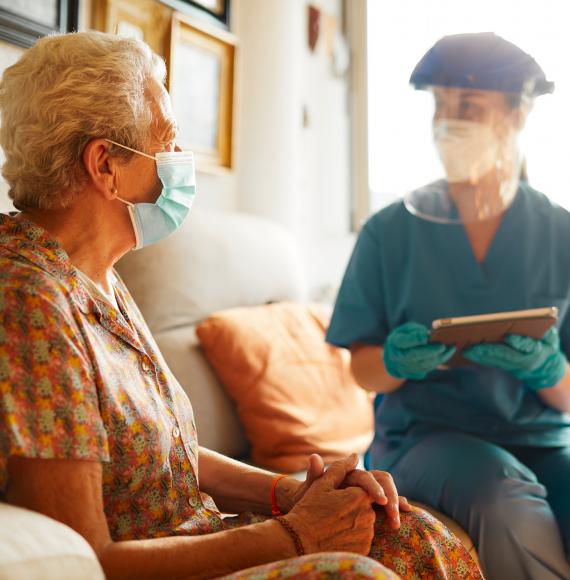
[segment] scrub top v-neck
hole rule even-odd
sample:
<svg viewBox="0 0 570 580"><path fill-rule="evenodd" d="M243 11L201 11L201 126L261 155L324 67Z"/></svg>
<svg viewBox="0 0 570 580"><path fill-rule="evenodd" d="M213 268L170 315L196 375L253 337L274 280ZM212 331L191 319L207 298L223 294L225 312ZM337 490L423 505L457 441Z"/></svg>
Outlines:
<svg viewBox="0 0 570 580"><path fill-rule="evenodd" d="M362 229L339 291L327 337L330 343L347 348L356 343L382 345L390 332L405 322L414 321L430 327L433 319L548 306L558 306L562 350L570 356L570 214L522 181L514 201L505 213L484 260L480 263L476 260L464 227L460 224L440 224L424 220L409 213L402 202L395 203L372 216ZM545 405L536 394L527 390L522 383L503 371L482 367L466 367L444 371L435 371L421 381L407 381L401 388L383 397L376 410L376 435L371 451L371 461L374 466L386 469L423 436L434 432L451 431L469 434L503 445L557 446L570 444L570 417Z"/></svg>

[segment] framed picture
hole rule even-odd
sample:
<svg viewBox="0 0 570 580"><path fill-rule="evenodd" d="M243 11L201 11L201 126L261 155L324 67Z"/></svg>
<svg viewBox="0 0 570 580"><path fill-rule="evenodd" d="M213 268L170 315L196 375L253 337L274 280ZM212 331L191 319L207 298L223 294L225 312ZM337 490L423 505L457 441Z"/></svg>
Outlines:
<svg viewBox="0 0 570 580"><path fill-rule="evenodd" d="M230 16L230 0L161 0L161 2L191 17L208 21L213 24L220 25L229 30Z"/></svg>
<svg viewBox="0 0 570 580"><path fill-rule="evenodd" d="M32 46L38 38L53 33L59 33L77 30L79 0L0 0L0 39L26 48Z"/></svg>
<svg viewBox="0 0 570 580"><path fill-rule="evenodd" d="M234 90L234 67L236 40L230 33L190 21L183 15L175 13L172 20L172 28L169 63L169 88L174 110L179 127L178 141L181 147L194 152L199 170L232 167L233 96Z"/></svg>
<svg viewBox="0 0 570 580"><path fill-rule="evenodd" d="M158 54L165 58L167 57L169 41L170 41L172 9L154 0L92 0L92 26L98 30L143 40Z"/></svg>

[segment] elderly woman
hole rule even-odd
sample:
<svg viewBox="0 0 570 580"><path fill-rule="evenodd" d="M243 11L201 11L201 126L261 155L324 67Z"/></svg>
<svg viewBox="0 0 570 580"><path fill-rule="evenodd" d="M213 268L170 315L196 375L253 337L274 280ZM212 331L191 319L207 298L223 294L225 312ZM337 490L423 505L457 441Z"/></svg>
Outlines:
<svg viewBox="0 0 570 580"><path fill-rule="evenodd" d="M388 473L357 471L354 455L325 469L319 456L311 456L305 483L255 469L199 447L190 403L166 365L127 290L112 267L127 252L163 238L179 226L189 210L194 192L193 156L175 147L176 126L164 86L165 64L142 42L93 32L44 38L4 73L0 87L1 141L6 157L3 173L10 186L10 195L20 213L0 217L0 492L4 500L48 515L76 529L92 545L108 578L159 578L215 577L240 571L240 577L286 574L314 578L321 574L389 578L395 575L367 554L404 576L461 577L480 578L478 570L462 546L441 524L400 499ZM220 511L242 515L223 520Z"/></svg>

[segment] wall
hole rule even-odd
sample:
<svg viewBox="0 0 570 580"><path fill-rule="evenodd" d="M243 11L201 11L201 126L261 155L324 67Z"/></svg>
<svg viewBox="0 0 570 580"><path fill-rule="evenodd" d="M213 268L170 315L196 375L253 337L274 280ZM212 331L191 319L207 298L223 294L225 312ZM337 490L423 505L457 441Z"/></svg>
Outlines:
<svg viewBox="0 0 570 580"><path fill-rule="evenodd" d="M311 4L321 9L321 33L314 51L310 51L307 42L307 0L232 0L232 29L239 39L236 87L236 119L234 151L235 172L223 176L200 174L198 204L219 209L235 209L263 216L280 223L292 231L300 247L313 297L329 299L340 280L354 242L354 235L350 231L349 76L334 77L325 34L324 14L341 19L341 0L313 0Z"/></svg>
<svg viewBox="0 0 570 580"><path fill-rule="evenodd" d="M355 238L350 232L350 170L348 96L348 77L333 76L331 58L327 50L324 21L321 14L321 33L314 52L309 51L307 40L307 0L232 0L232 30L239 38L236 82L234 159L236 168L230 172L198 174L199 193L197 206L222 210L239 210L264 216L282 224L292 231L301 249L313 297L327 297L339 282ZM0 43L0 71L18 58L20 50ZM326 15L340 17L341 0L312 0ZM84 0L81 4L80 29L85 29L89 23L90 1ZM0 193L0 210L7 210L8 204L4 189Z"/></svg>
<svg viewBox="0 0 570 580"><path fill-rule="evenodd" d="M314 297L326 296L338 284L354 241L354 236L350 234L350 185L348 91L348 77L333 76L323 25L314 53L309 50L307 40L307 1L300 0L241 0L236 32L240 39L241 90L239 103L240 127L237 143L239 166L237 177L237 209L268 217L288 227L294 234L301 248ZM328 15L340 17L341 4L339 0L316 0L311 3Z"/></svg>

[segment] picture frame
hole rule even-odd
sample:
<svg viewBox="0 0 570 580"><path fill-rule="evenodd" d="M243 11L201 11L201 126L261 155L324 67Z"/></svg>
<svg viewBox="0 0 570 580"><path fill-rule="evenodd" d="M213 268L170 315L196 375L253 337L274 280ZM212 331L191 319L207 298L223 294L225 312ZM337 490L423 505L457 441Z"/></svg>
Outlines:
<svg viewBox="0 0 570 580"><path fill-rule="evenodd" d="M54 33L62 33L77 30L78 22L79 0L0 0L0 40L26 48L30 47L41 37Z"/></svg>
<svg viewBox="0 0 570 580"><path fill-rule="evenodd" d="M179 124L178 144L184 149L194 151L197 169L203 171L228 170L232 168L233 111L235 59L237 40L232 34L206 25L179 13L173 13L169 59L169 90L175 115ZM200 82L187 82L198 77Z"/></svg>
<svg viewBox="0 0 570 580"><path fill-rule="evenodd" d="M178 144L184 149L194 152L197 170L212 173L224 172L232 169L233 120L235 60L237 40L230 32L198 18L192 18L188 14L175 11L165 1L157 2L153 0L92 0L91 24L95 29L141 39L148 43L154 51L165 59L168 71L167 85L179 127ZM192 78L200 78L199 82L184 82Z"/></svg>
<svg viewBox="0 0 570 580"><path fill-rule="evenodd" d="M168 57L171 28L172 9L153 0L92 0L92 8L91 19L92 27L98 30L143 40L158 54L164 58Z"/></svg>
<svg viewBox="0 0 570 580"><path fill-rule="evenodd" d="M175 10L185 14L192 18L203 20L215 25L220 26L226 29L230 29L230 0L161 0L162 3L167 5Z"/></svg>

